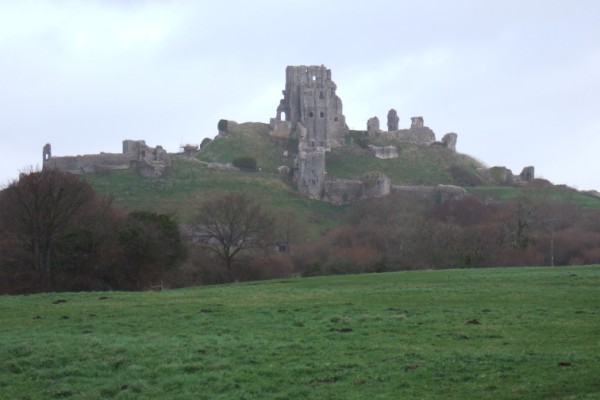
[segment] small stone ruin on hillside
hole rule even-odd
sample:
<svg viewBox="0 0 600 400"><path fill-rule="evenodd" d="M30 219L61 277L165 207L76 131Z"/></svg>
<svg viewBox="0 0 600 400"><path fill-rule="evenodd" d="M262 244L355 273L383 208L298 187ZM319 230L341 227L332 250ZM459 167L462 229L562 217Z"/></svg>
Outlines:
<svg viewBox="0 0 600 400"><path fill-rule="evenodd" d="M52 156L51 145L47 143L43 149L43 168L54 168L74 174L81 174L93 172L103 172L111 170L133 168L137 170L142 176L150 178L156 178L161 176L171 168L171 158L168 154L161 146L151 147L147 146L143 140L123 140L123 153L104 153L88 155L68 156L56 157Z"/></svg>

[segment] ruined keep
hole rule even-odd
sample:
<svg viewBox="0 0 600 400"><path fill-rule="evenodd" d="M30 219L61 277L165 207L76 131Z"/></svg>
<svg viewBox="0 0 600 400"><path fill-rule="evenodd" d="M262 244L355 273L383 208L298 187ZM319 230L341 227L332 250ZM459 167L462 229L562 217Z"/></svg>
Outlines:
<svg viewBox="0 0 600 400"><path fill-rule="evenodd" d="M342 110L342 101L336 94L336 86L331 77L331 70L322 66L287 66L286 71L286 81L285 90L276 111L276 117L270 120L270 132L273 137L298 139L298 152L294 162L294 179L300 192L312 198L325 200L336 203L346 203L368 197L382 196L390 192L389 178L382 175L366 176L361 180L345 180L328 178L326 174L325 155L331 148L341 146L348 130ZM390 151L384 155L389 157Z"/></svg>
<svg viewBox="0 0 600 400"><path fill-rule="evenodd" d="M340 145L341 140L348 131L342 109L342 102L336 93L337 85L331 80L331 70L322 65L320 66L287 66L286 71L286 81L285 88L282 92L284 96L276 110L276 117L271 120L271 128L276 136L299 137L297 128L300 123L306 130L306 142L311 147L323 147L327 149Z"/></svg>
<svg viewBox="0 0 600 400"><path fill-rule="evenodd" d="M298 153L294 162L294 179L298 186L299 191L313 198L322 198L325 177L325 152L332 147L339 146L348 130L343 113L342 101L336 94L337 87L331 78L331 70L322 65L320 66L287 66L286 71L286 82L283 96L276 111L276 117L270 120L271 135L277 137L298 139Z"/></svg>

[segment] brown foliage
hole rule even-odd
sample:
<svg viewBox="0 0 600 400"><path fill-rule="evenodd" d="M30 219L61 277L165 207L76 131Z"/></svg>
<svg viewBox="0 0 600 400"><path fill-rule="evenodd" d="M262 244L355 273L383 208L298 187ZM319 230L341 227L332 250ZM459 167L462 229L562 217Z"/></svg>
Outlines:
<svg viewBox="0 0 600 400"><path fill-rule="evenodd" d="M357 273L382 271L384 262L383 251L386 247L385 234L383 230L365 226L356 227L352 226L344 226L329 232L321 239L303 248L300 255L296 257L296 263L299 267L300 272L304 275Z"/></svg>
<svg viewBox="0 0 600 400"><path fill-rule="evenodd" d="M600 253L600 213L596 211L583 211L564 195L561 199L549 198L545 189L527 188L516 200L486 203L471 197L446 201L437 205L423 203L414 208L412 200L394 196L358 203L349 208L349 225L333 230L304 250L308 254L295 257L303 275L319 274L426 268L546 265L565 265L598 262Z"/></svg>

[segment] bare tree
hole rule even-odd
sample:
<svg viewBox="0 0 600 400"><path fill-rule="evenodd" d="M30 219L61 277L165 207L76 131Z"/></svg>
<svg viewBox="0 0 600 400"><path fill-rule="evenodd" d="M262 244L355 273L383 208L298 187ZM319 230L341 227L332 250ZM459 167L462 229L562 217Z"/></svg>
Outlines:
<svg viewBox="0 0 600 400"><path fill-rule="evenodd" d="M225 266L230 280L233 278L232 269L235 260L243 254L248 254L251 249L266 249L269 244L274 222L273 218L266 214L261 207L244 194L229 194L215 200L208 201L202 205L200 212L196 219L200 232L200 244L215 255Z"/></svg>
<svg viewBox="0 0 600 400"><path fill-rule="evenodd" d="M295 214L290 211L284 211L276 215L275 235L277 239L280 243L285 245L285 252L292 253L292 245L300 242L307 234L305 224L302 224Z"/></svg>

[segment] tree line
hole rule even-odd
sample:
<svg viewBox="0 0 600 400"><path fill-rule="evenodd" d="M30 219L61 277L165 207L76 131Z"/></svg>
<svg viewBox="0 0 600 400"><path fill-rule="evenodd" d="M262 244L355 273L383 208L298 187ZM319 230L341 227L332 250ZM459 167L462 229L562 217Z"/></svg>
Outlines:
<svg viewBox="0 0 600 400"><path fill-rule="evenodd" d="M546 189L524 188L515 199L504 201L482 201L470 196L442 202L415 200L397 194L355 204L348 211L348 219L346 224L325 234L321 239L306 246L298 257L304 268L304 274L323 274L375 272L416 269L596 264L600 262L600 210L583 209L567 196L557 199Z"/></svg>
<svg viewBox="0 0 600 400"><path fill-rule="evenodd" d="M110 197L99 196L88 183L76 176L56 170L44 169L23 174L0 192L0 293L27 293L43 291L112 290L143 290L164 283L170 287L283 277L390 271L427 268L460 268L535 265L562 265L600 263L600 211L581 208L567 197L556 199L547 198L548 192L534 188L524 189L516 199L500 202L479 200L469 196L449 201L417 200L397 194L355 203L346 210L343 222L318 238L310 238L302 222L291 212L271 214L243 193L231 193L200 204L196 217L190 224L179 225L173 216L145 211L123 212L114 206Z"/></svg>
<svg viewBox="0 0 600 400"><path fill-rule="evenodd" d="M178 224L169 216L143 211L124 213L114 207L110 198L98 195L88 183L73 175L52 168L22 174L18 180L11 183L0 194L0 293L27 293L45 291L107 290L111 289L134 290L147 287L159 282L166 272L185 259L186 249L180 238Z"/></svg>

